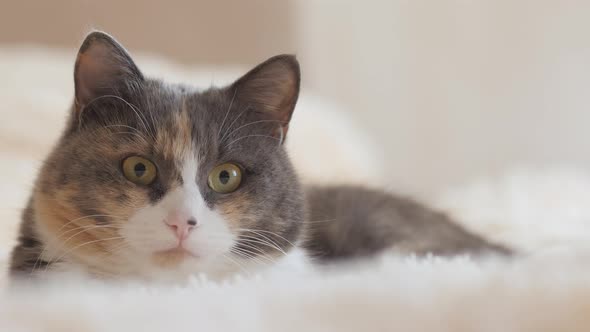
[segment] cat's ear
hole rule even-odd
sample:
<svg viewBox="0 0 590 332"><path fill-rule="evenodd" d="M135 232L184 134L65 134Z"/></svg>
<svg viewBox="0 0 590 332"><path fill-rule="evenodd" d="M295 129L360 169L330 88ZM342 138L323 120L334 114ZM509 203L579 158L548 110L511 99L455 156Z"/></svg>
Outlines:
<svg viewBox="0 0 590 332"><path fill-rule="evenodd" d="M108 95L119 95L127 88L134 85L138 82L143 80L143 76L127 52L114 38L103 32L96 31L91 33L87 36L82 44L78 53L74 71L75 91L75 100L77 109L82 109L95 99L101 96Z"/></svg>
<svg viewBox="0 0 590 332"><path fill-rule="evenodd" d="M299 64L294 55L280 55L271 58L260 64L236 81L231 87L231 89L240 103L246 105L256 112L258 117L267 120L276 121L278 125L272 133L273 136L282 138L287 134L288 126L298 98L300 85L300 73Z"/></svg>

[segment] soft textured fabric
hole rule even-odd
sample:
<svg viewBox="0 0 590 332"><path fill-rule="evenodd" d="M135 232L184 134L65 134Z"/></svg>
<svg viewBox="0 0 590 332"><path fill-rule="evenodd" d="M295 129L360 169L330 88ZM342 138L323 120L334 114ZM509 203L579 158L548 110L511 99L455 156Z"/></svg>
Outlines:
<svg viewBox="0 0 590 332"><path fill-rule="evenodd" d="M125 284L103 284L79 280L61 280L41 288L4 290L0 297L0 331L7 331L294 331L393 331L587 331L590 327L590 178L586 172L570 168L522 168L491 177L478 179L440 194L431 203L458 218L466 227L519 250L520 255L510 261L474 261L465 256L453 259L384 257L331 270L277 269L262 275L240 276L224 282L216 282L197 276L189 284L176 286ZM2 117L0 124L0 260L5 271L10 249L14 242L19 212L27 198L39 163L59 133L72 96L71 70L74 53L30 48L0 49L0 94ZM299 173L305 183L377 183L388 174L383 170L378 148L336 105L304 92L291 127L288 145ZM226 83L240 74L241 68L182 68L153 57L142 56L138 61L146 73L203 86ZM0 279L5 286L4 273Z"/></svg>

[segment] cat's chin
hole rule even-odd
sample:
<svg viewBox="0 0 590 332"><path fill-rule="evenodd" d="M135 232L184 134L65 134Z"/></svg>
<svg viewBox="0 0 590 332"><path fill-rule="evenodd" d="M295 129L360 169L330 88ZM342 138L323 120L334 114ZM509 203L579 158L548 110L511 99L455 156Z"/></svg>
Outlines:
<svg viewBox="0 0 590 332"><path fill-rule="evenodd" d="M158 251L152 255L152 262L156 265L160 267L167 268L175 267L179 265L183 262L187 260L197 260L201 258L199 256L183 248L179 247L175 247L170 249Z"/></svg>

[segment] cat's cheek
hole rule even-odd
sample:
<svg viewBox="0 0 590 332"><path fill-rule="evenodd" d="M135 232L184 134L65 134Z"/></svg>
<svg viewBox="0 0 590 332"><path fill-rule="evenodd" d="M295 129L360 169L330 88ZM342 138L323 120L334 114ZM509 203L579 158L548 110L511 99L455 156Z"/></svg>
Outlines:
<svg viewBox="0 0 590 332"><path fill-rule="evenodd" d="M100 223L102 214L83 214L73 200L66 199L75 195L76 191L74 187L69 190L56 191L53 198L37 191L33 201L33 208L37 225L37 230L45 247L43 257L53 261L69 260L84 261L101 261L104 257L103 253L120 244L121 240L115 228ZM61 200L56 200L55 196Z"/></svg>
<svg viewBox="0 0 590 332"><path fill-rule="evenodd" d="M229 229L233 234L238 234L245 228L249 228L254 225L249 224L258 218L254 215L252 215L251 207L253 203L251 199L246 195L236 195L229 200L216 204L215 208L219 213Z"/></svg>
<svg viewBox="0 0 590 332"><path fill-rule="evenodd" d="M148 206L140 209L130 217L128 221L122 226L121 234L130 245L130 250L136 252L141 255L148 255L159 250L165 250L176 245L177 242L172 232L167 229L163 221L167 214L165 210L156 206Z"/></svg>
<svg viewBox="0 0 590 332"><path fill-rule="evenodd" d="M230 228L227 221L222 214L215 210L205 208L199 211L197 218L201 220L200 225L192 231L191 235L186 239L185 247L192 252L199 256L199 260L206 261L221 259L220 255L229 254L237 239L237 237Z"/></svg>

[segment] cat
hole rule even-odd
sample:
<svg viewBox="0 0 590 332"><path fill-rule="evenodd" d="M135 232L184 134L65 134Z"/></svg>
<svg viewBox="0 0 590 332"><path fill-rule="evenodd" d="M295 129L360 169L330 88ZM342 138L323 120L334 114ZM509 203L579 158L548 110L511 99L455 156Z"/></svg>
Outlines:
<svg viewBox="0 0 590 332"><path fill-rule="evenodd" d="M229 86L200 91L187 85L171 84L145 77L122 45L105 33L96 31L89 34L82 43L74 67L75 97L64 132L42 166L23 216L18 242L12 253L10 271L15 278L44 275L62 271L79 271L96 278L130 278L151 279L182 278L198 273L219 276L231 275L248 266L272 265L293 251L302 252L312 263L321 264L372 256L387 251L408 254L510 254L510 249L490 242L464 229L444 215L409 199L362 187L339 186L302 188L283 145L289 131L289 121L297 103L300 84L300 70L296 57L289 55L275 56L260 64Z"/></svg>

